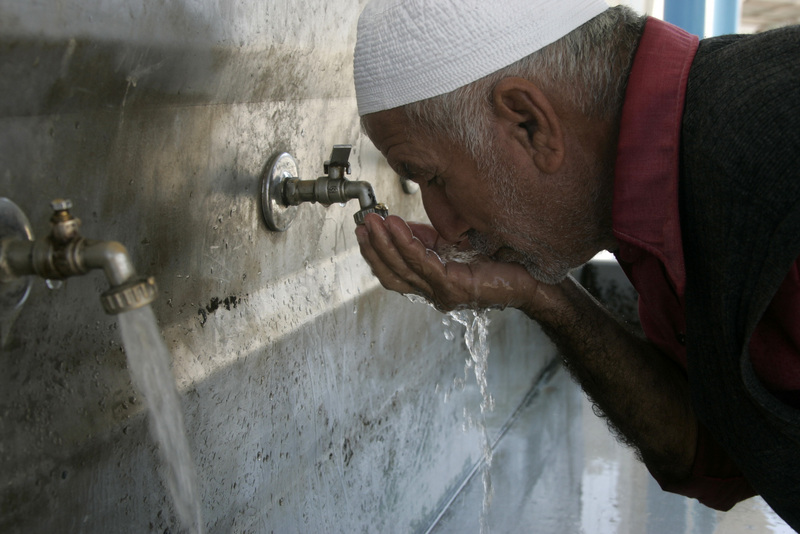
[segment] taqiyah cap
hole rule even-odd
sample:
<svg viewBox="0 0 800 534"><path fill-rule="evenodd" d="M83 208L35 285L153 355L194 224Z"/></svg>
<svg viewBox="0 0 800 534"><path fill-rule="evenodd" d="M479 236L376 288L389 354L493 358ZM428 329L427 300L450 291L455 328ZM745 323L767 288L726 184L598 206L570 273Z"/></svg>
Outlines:
<svg viewBox="0 0 800 534"><path fill-rule="evenodd" d="M366 7L359 18L354 59L354 75L359 114L363 115L392 108L447 93L481 78L511 64L557 40L607 9L606 0L373 0Z"/></svg>

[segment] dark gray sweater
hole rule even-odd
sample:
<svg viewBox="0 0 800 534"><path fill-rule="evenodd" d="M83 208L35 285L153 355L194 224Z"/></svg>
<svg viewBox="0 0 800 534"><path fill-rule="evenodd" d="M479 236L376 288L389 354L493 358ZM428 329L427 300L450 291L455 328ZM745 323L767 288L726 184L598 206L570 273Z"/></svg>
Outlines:
<svg viewBox="0 0 800 534"><path fill-rule="evenodd" d="M793 263L800 255L800 27L791 27L753 36L729 36L702 41L690 72L681 142L680 211L687 277L686 299L688 370L694 408L699 418L739 466L748 481L789 525L800 531L800 413L771 394L754 374L747 349L751 334Z"/></svg>

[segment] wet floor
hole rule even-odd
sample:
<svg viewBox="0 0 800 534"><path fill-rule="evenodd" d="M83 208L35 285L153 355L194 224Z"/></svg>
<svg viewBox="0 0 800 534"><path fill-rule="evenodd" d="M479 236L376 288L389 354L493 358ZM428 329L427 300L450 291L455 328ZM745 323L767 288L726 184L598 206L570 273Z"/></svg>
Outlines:
<svg viewBox="0 0 800 534"><path fill-rule="evenodd" d="M527 532L539 534L724 534L789 534L794 532L774 514L760 498L744 501L726 513L714 511L692 500L663 492L629 450L616 443L606 428L604 421L594 415L589 403L563 370L559 370L529 403L521 409L496 446L491 471L494 493L487 521L490 532L497 534ZM438 534L480 532L480 516L483 499L481 476L473 476L430 532Z"/></svg>

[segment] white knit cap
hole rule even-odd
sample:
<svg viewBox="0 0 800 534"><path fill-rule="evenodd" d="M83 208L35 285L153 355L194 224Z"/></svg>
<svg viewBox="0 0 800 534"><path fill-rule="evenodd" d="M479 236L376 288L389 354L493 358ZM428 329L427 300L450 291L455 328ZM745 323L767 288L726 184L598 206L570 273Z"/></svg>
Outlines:
<svg viewBox="0 0 800 534"><path fill-rule="evenodd" d="M606 0L373 0L366 7L359 18L354 60L354 76L359 115L363 115L400 106L449 92L503 68L557 40L607 9Z"/></svg>

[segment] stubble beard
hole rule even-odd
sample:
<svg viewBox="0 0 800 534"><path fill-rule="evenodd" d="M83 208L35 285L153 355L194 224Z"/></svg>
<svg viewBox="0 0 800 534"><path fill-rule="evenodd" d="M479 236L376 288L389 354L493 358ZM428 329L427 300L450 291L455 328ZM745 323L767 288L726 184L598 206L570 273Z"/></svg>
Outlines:
<svg viewBox="0 0 800 534"><path fill-rule="evenodd" d="M494 230L491 235L470 231L467 236L472 247L482 254L493 257L499 261L511 261L521 264L534 279L546 284L554 285L563 281L572 269L580 266L584 261L577 257L556 250L543 239L538 238L525 231L526 227L536 227L538 231L548 235L558 235L558 231L553 227L552 221L537 219L529 212L520 200L526 198L519 189L522 182L517 171L501 154L496 146L480 159L479 169L489 182L493 203L497 206L499 211L492 222ZM593 226L590 218L581 217L576 229L558 238L572 241L571 250L582 251L594 238ZM510 239L504 239L499 236L511 236L514 242L509 244ZM510 249L513 253L504 253L503 249Z"/></svg>
<svg viewBox="0 0 800 534"><path fill-rule="evenodd" d="M557 284L565 279L573 267L569 261L561 257L545 243L536 241L529 238L525 240L529 243L523 250L518 244L513 246L502 241L497 237L479 233L473 230L469 232L467 236L472 247L481 254L492 257L498 261L510 261L522 265L531 276L541 282L552 285ZM499 232L510 233L509 229L500 227ZM503 249L508 249L514 252L506 253ZM546 256L538 251L549 252ZM527 236L516 234L523 238Z"/></svg>

